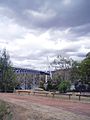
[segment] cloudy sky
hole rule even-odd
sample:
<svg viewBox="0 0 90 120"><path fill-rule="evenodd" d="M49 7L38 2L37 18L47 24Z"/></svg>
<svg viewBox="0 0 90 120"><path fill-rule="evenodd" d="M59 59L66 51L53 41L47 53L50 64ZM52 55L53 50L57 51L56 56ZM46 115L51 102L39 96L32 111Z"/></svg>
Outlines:
<svg viewBox="0 0 90 120"><path fill-rule="evenodd" d="M55 55L62 54L66 55L76 60L82 60L85 56L86 53L90 51L90 0L0 0L0 49L6 48L9 53L14 66L23 67L27 68L42 69L46 66L47 62L47 56L49 56L49 58L53 58Z"/></svg>

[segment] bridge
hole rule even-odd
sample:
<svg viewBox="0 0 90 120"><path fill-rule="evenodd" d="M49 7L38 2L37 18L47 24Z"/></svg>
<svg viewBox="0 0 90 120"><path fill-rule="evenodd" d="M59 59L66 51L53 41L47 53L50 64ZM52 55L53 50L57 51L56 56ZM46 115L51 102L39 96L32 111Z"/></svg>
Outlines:
<svg viewBox="0 0 90 120"><path fill-rule="evenodd" d="M21 68L13 67L14 72L17 73L23 73L36 74L46 75L50 75L50 73L48 72L36 70L24 68Z"/></svg>
<svg viewBox="0 0 90 120"><path fill-rule="evenodd" d="M20 87L23 89L29 89L37 87L41 86L40 85L40 81L46 82L45 81L46 77L51 75L50 74L49 72L48 72L36 70L24 68L21 68L13 67L13 71L15 72L17 79L20 83Z"/></svg>

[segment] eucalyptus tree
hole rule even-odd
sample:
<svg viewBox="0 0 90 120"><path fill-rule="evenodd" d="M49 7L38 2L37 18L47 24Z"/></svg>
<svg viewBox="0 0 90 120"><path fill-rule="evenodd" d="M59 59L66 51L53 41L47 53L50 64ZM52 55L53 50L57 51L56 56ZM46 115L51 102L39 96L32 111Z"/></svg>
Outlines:
<svg viewBox="0 0 90 120"><path fill-rule="evenodd" d="M80 75L80 71L79 66L80 68L80 62L74 61L73 60L72 66L70 72L70 79L72 82L73 83L74 83L80 79L81 78Z"/></svg>
<svg viewBox="0 0 90 120"><path fill-rule="evenodd" d="M61 79L65 80L66 78L66 72L70 70L68 69L71 69L73 60L72 59L68 57L64 57L63 55L60 55L56 56L56 57L51 64L52 68L53 66L57 72L58 70L62 72L61 77ZM60 78L60 77L59 76L59 78Z"/></svg>
<svg viewBox="0 0 90 120"><path fill-rule="evenodd" d="M54 68L55 66L56 71L58 69L66 69L71 68L72 64L72 60L73 61L71 58L62 56L63 55L60 55L56 56L56 57L51 64Z"/></svg>
<svg viewBox="0 0 90 120"><path fill-rule="evenodd" d="M9 55L8 54L5 48L2 52L1 50L0 57L0 90L5 92L8 91L13 90L17 84L17 80L14 78L16 78L13 70Z"/></svg>
<svg viewBox="0 0 90 120"><path fill-rule="evenodd" d="M88 83L90 84L90 51L88 54L87 52L85 59L83 60L82 61L79 68L80 72L80 75L83 81L83 82Z"/></svg>

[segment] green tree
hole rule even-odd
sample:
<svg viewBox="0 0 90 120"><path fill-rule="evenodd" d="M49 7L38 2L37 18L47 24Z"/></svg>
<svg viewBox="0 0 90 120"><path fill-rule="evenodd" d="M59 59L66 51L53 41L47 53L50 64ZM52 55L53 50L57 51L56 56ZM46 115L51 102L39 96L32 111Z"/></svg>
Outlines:
<svg viewBox="0 0 90 120"><path fill-rule="evenodd" d="M90 82L90 52L86 54L86 58L82 61L79 68L80 72L81 80L82 78L83 82L88 83Z"/></svg>
<svg viewBox="0 0 90 120"><path fill-rule="evenodd" d="M50 81L48 81L47 90L52 90L53 89L52 82Z"/></svg>
<svg viewBox="0 0 90 120"><path fill-rule="evenodd" d="M70 89L70 82L66 80L62 81L61 82L58 86L58 90L61 92L65 92L64 93L69 89Z"/></svg>
<svg viewBox="0 0 90 120"><path fill-rule="evenodd" d="M80 62L75 61L73 62L70 74L71 78L72 83L73 82L76 81L80 79L82 82L89 83L90 79L90 52L86 54L86 58L79 63Z"/></svg>
<svg viewBox="0 0 90 120"><path fill-rule="evenodd" d="M52 89L58 90L58 85L61 81L62 80L62 76L58 73L56 73L53 75L52 84Z"/></svg>
<svg viewBox="0 0 90 120"><path fill-rule="evenodd" d="M0 89L5 92L8 91L13 90L16 86L18 82L17 81L12 67L9 55L8 54L5 49L1 52L0 61Z"/></svg>
<svg viewBox="0 0 90 120"><path fill-rule="evenodd" d="M40 81L40 86L39 87L43 89L44 89L44 81Z"/></svg>
<svg viewBox="0 0 90 120"><path fill-rule="evenodd" d="M80 63L76 61L73 61L72 66L70 72L70 79L72 83L73 83L78 80L80 79L80 68L79 70Z"/></svg>

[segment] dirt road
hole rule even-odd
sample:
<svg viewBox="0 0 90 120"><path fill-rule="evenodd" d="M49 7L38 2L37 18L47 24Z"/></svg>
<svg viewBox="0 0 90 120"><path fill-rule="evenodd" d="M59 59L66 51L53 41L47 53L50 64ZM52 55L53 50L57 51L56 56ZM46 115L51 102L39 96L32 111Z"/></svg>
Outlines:
<svg viewBox="0 0 90 120"><path fill-rule="evenodd" d="M90 120L90 103L83 103L78 101L66 100L55 98L46 97L29 95L21 95L4 93L0 93L0 99L10 103L12 106L14 113L16 117L13 119L18 120Z"/></svg>

